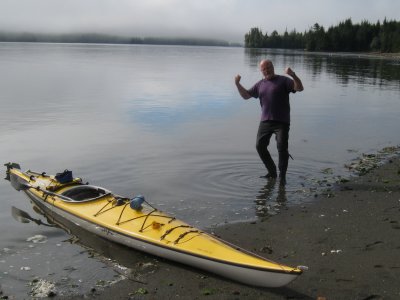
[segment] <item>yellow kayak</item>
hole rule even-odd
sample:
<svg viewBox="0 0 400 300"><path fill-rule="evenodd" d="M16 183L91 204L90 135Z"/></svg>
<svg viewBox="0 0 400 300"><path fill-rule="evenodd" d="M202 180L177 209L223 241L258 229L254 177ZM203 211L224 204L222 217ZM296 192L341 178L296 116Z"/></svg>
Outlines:
<svg viewBox="0 0 400 300"><path fill-rule="evenodd" d="M72 178L72 173L64 174L64 178L31 171L22 172L19 165L14 163L7 163L7 178L15 189L24 191L33 202L34 206L44 213L51 220L63 228L68 228L68 222L72 222L90 232L107 239L147 253L205 270L236 281L255 286L264 287L278 287L283 286L295 279L302 273L301 269L287 266L271 261L231 244L175 218L155 208L144 200L141 195L131 199L117 195L103 188L87 184L83 184L81 178Z"/></svg>

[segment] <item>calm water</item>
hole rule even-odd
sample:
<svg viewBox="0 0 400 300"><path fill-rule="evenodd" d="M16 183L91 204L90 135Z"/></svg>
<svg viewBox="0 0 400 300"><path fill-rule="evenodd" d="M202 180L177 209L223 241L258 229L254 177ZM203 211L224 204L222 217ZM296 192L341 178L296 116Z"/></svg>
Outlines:
<svg viewBox="0 0 400 300"><path fill-rule="evenodd" d="M3 163L10 161L21 163L22 168L55 173L68 168L77 176L122 195L130 196L139 193L156 206L204 229L225 222L233 222L267 216L284 205L296 205L302 202L319 187L316 181L326 178L325 169L334 176L349 176L343 165L361 154L400 144L399 134L400 92L400 61L341 55L323 55L289 51L249 51L239 48L159 46L32 44L0 44L0 157ZM35 276L57 282L61 286L67 277L80 291L89 289L97 280L115 278L115 273L100 259L90 259L80 246L66 242L68 235L57 229L48 229L29 224L19 224L10 216L11 206L16 206L34 215L25 196L13 190L7 181L1 181L0 242L0 277L5 294L26 295L28 289L25 285ZM290 152L295 159L290 161L287 186L284 191L258 177L266 173L255 151L255 139L260 113L258 100L242 101L234 85L234 76L239 73L244 86L249 87L261 78L257 64L263 57L274 60L276 73L282 74L285 66L291 66L302 79L306 91L291 96L292 120L290 135ZM47 237L47 243L26 242L27 238L40 234ZM273 141L271 147L273 157L278 158Z"/></svg>

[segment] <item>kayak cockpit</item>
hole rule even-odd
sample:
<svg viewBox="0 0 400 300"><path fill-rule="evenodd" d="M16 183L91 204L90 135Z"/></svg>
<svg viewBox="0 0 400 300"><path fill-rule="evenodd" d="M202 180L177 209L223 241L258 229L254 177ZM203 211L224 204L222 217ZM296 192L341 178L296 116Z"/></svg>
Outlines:
<svg viewBox="0 0 400 300"><path fill-rule="evenodd" d="M85 202L97 200L103 197L107 196L111 194L111 192L102 188L96 186L88 185L79 185L71 187L69 189L61 193L62 197L62 200L68 202Z"/></svg>

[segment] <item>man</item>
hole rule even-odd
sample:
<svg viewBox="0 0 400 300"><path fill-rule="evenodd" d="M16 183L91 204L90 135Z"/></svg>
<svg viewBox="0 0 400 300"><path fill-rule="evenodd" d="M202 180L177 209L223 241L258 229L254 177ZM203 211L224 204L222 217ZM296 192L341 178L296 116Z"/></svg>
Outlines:
<svg viewBox="0 0 400 300"><path fill-rule="evenodd" d="M275 74L273 63L269 60L262 60L260 63L260 70L264 78L255 84L252 88L248 90L243 87L240 82L242 76L238 75L235 78L235 83L242 98L246 100L252 98L259 98L261 107L261 120L257 135L256 149L268 172L263 178L272 179L277 178L277 168L268 150L268 146L272 135L275 134L279 156L279 165L278 163L280 183L283 187L286 183L286 173L288 165L289 154L288 149L288 143L290 124L290 113L289 94L299 91L303 91L304 88L300 79L290 67L285 69L285 73L292 78Z"/></svg>

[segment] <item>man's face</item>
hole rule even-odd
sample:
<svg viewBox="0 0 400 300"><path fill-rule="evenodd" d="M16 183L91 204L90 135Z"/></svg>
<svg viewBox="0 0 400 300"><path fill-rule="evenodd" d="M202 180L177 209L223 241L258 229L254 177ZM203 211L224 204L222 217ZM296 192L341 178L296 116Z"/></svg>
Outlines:
<svg viewBox="0 0 400 300"><path fill-rule="evenodd" d="M266 79L271 79L275 75L274 71L274 67L271 61L262 61L260 64L260 70L263 75Z"/></svg>

